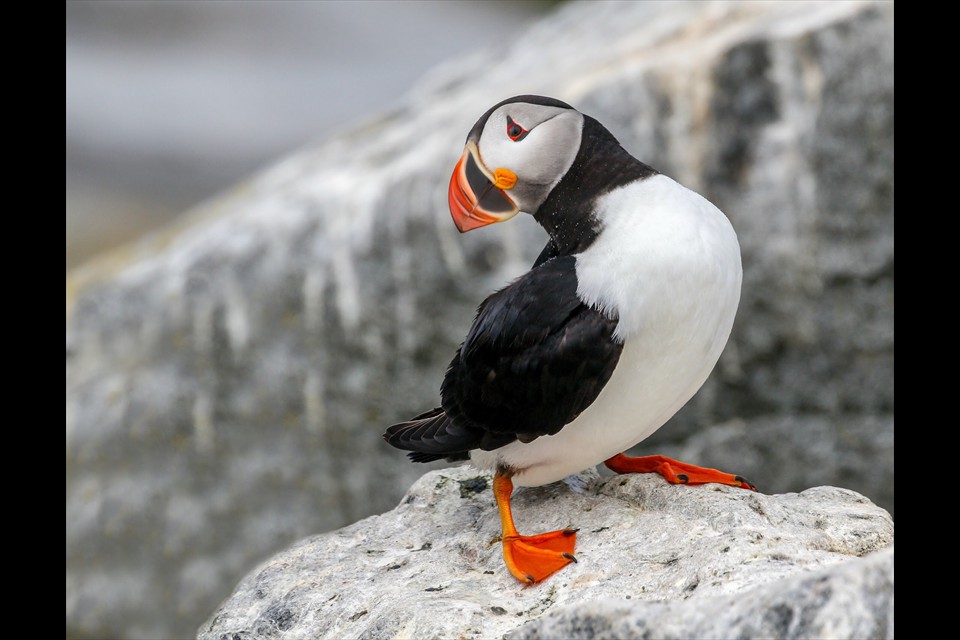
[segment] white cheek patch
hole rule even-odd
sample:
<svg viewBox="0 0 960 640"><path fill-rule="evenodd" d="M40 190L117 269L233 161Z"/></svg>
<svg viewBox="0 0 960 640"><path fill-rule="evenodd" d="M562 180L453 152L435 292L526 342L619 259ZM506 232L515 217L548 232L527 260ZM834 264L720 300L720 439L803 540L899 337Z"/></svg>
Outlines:
<svg viewBox="0 0 960 640"><path fill-rule="evenodd" d="M550 190L563 176L572 164L579 150L583 125L583 116L575 110L518 103L504 106L490 116L480 138L478 146L481 160L491 173L500 168L508 169L517 175L518 181L511 194L524 211L534 211ZM507 133L507 115L530 132L522 139L514 142Z"/></svg>

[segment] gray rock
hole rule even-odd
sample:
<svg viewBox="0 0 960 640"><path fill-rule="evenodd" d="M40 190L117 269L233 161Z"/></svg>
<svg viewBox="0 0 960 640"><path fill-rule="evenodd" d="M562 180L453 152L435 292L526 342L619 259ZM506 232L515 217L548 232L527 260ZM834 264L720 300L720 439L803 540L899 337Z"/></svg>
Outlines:
<svg viewBox="0 0 960 640"><path fill-rule="evenodd" d="M244 578L227 601L200 627L199 640L227 638L498 638L528 622L539 621L519 631L520 637L568 637L574 629L643 629L633 602L644 612L650 605L666 626L668 637L683 637L684 629L709 629L708 637L734 637L737 628L761 637L766 631L787 630L786 637L797 637L805 629L837 630L837 637L861 637L844 633L883 627L888 620L868 617L875 609L888 616L886 603L892 600L892 570L840 587L850 576L864 573L852 566L858 557L893 545L893 523L888 513L853 491L821 486L797 494L765 495L719 485L672 486L656 475L602 477L591 471L548 486L517 491L513 506L520 532L532 534L572 525L579 527L577 561L534 587L524 587L506 571L498 538L501 526L490 488L491 478L467 466L426 473L394 510L336 531L308 538L263 563ZM700 609L689 625L672 614ZM801 600L789 601L805 587L814 587ZM722 616L708 617L725 603L729 607ZM621 637L616 632L597 637Z"/></svg>
<svg viewBox="0 0 960 640"><path fill-rule="evenodd" d="M758 587L740 594L709 598L694 598L672 603L614 601L594 602L571 606L527 624L505 636L510 640L532 640L544 638L563 638L567 640L592 640L596 638L685 640L691 638L755 638L804 639L811 638L890 639L894 638L894 552L892 547L830 568L787 578L776 584L776 588Z"/></svg>
<svg viewBox="0 0 960 640"><path fill-rule="evenodd" d="M486 107L509 94L535 92L564 98L607 124L634 154L715 200L730 215L742 241L745 272L744 297L731 344L701 394L650 442L678 447L705 425L797 416L800 428L841 415L890 423L893 403L892 45L893 7L887 3L681 3L566 4L507 49L445 64L425 78L394 112L304 150L196 211L189 222L70 275L67 290L67 634L77 636L181 636L191 632L253 562L311 533L326 531L391 507L423 471L379 440L384 426L435 405L443 371L483 295L527 269L546 237L527 216L460 239L446 213L445 186L467 130ZM858 459L849 469L892 469L892 449L865 440L843 454ZM893 496L891 471L857 485L869 496ZM780 473L776 460L759 462L752 479L764 488ZM790 475L792 491L823 483L816 468ZM814 429L788 442L828 452L817 438L826 430Z"/></svg>

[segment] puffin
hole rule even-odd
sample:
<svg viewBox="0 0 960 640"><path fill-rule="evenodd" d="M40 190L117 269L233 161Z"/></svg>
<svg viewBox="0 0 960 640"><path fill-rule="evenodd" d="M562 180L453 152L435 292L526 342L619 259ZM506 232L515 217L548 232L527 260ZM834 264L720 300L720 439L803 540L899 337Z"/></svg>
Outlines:
<svg viewBox="0 0 960 640"><path fill-rule="evenodd" d="M415 462L468 460L473 466L493 473L493 491L501 519L503 559L509 572L522 583L538 583L575 559L576 528L531 535L518 534L509 502L515 486L546 485L602 463L616 473L657 473L674 484L719 483L756 491L744 477L659 456L630 457L622 453L654 433L694 396L712 371L729 337L740 298L742 270L738 238L728 218L710 201L632 156L600 122L556 98L520 94L493 105L474 124L448 184L448 204L454 222L461 233L508 220L522 211L532 216L550 237L529 271L481 302L471 327L447 369L440 387L440 406L387 428L383 438Z"/></svg>

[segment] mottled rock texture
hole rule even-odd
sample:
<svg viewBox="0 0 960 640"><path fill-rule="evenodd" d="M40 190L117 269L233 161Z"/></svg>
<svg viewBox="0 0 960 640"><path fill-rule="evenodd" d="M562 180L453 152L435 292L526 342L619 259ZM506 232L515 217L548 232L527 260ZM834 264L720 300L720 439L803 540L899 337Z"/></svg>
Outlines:
<svg viewBox="0 0 960 640"><path fill-rule="evenodd" d="M781 637L820 637L817 630L837 630L829 637L884 637L884 632L859 636L858 631L886 628L893 591L892 567L883 564L878 574L860 567L860 556L892 546L894 525L888 513L853 491L828 487L811 488L799 494L764 495L724 486L675 486L654 475L606 476L592 471L546 487L518 491L513 502L520 532L535 533L571 525L578 527L577 562L539 584L525 588L509 574L502 562L499 519L490 488L492 478L466 466L428 473L415 484L396 509L333 532L308 538L263 563L244 578L231 596L198 631L200 640L228 638L498 638L515 629L524 638L617 637L641 636L644 629L661 638L660 624L670 637L694 637L683 632L703 630L706 637ZM644 622L647 610L656 617ZM687 620L676 616L696 612Z"/></svg>
<svg viewBox="0 0 960 640"><path fill-rule="evenodd" d="M621 599L580 604L559 610L506 635L507 640L532 640L539 639L592 640L596 638L687 640L691 638L772 638L801 640L815 638L890 639L894 638L894 552L892 547L829 569L802 574L782 580L773 587L761 586L739 594L708 598L698 598L668 603L632 602Z"/></svg>
<svg viewBox="0 0 960 640"><path fill-rule="evenodd" d="M567 3L510 47L442 64L407 95L400 109L303 150L195 212L189 223L69 275L67 291L67 636L172 637L190 635L254 562L310 533L326 531L391 507L423 471L379 440L384 426L435 405L442 373L484 295L527 269L546 238L528 215L460 238L444 202L446 183L470 126L488 106L512 94L539 93L563 98L605 123L636 156L711 198L730 216L742 242L744 269L743 300L730 344L712 378L691 404L649 441L648 450L695 448L709 465L717 455L736 458L727 468L751 477L762 489L799 490L821 484L843 484L893 508L893 5L881 2Z"/></svg>

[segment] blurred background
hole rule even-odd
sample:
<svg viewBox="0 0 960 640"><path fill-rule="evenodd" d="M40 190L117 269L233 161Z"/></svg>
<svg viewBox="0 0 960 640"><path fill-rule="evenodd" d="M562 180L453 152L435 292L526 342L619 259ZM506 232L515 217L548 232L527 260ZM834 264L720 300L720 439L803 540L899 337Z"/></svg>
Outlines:
<svg viewBox="0 0 960 640"><path fill-rule="evenodd" d="M132 239L167 222L295 148L335 130L343 130L396 104L412 83L443 59L507 41L556 3L532 0L523 2L327 1L306 2L277 0L196 2L69 0L66 9L66 269L74 267L97 252Z"/></svg>
<svg viewBox="0 0 960 640"><path fill-rule="evenodd" d="M256 563L308 535L320 534L394 507L416 477L445 464L415 465L381 440L384 427L436 405L442 374L484 295L527 270L546 239L529 215L461 237L450 222L445 187L468 130L489 106L514 94L537 93L562 98L604 123L630 152L712 200L730 217L741 241L744 291L730 344L701 392L636 453L660 453L746 475L768 494L831 484L853 489L893 512L893 4L879 0L677 2L67 2L66 637L190 638Z"/></svg>

